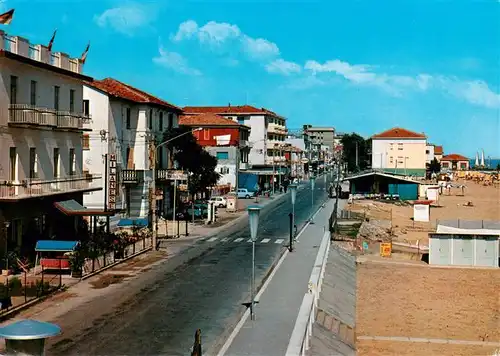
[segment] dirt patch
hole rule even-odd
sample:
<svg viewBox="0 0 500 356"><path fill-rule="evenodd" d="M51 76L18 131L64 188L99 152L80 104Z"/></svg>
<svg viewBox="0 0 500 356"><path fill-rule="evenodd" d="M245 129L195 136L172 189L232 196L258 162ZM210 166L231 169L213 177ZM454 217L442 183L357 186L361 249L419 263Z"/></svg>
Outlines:
<svg viewBox="0 0 500 356"><path fill-rule="evenodd" d="M104 274L99 277L99 279L90 282L90 285L91 283L93 289L102 289L107 287L113 284L118 284L124 281L125 278L132 277L131 275L121 274Z"/></svg>
<svg viewBox="0 0 500 356"><path fill-rule="evenodd" d="M357 342L357 355L364 356L386 356L390 355L399 356L432 356L436 355L443 356L478 356L493 355L496 349L495 347L491 346L458 345L454 344L442 344L420 343L397 342L383 341L370 341L362 340Z"/></svg>
<svg viewBox="0 0 500 356"><path fill-rule="evenodd" d="M435 268L424 265L396 264L367 262L358 265L357 284L357 336L404 336L426 338L438 338L462 340L500 342L500 294L498 290L500 283L500 269L448 268Z"/></svg>
<svg viewBox="0 0 500 356"><path fill-rule="evenodd" d="M142 269L143 267L147 267L154 263L167 258L167 252L156 251L153 253L148 253L130 260L119 266L113 268L113 271L130 271L136 269Z"/></svg>

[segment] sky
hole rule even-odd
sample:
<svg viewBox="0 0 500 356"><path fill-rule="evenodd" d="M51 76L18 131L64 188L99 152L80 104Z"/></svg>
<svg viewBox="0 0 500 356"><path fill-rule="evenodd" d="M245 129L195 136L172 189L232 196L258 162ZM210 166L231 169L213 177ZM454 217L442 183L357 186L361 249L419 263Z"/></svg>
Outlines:
<svg viewBox="0 0 500 356"><path fill-rule="evenodd" d="M484 149L486 156L500 157L500 0L455 1L425 0L360 1L312 0L192 0L137 1L91 0L82 1L68 0L0 0L0 10L16 9L13 23L1 28L10 34L26 37L33 43L47 44L54 31L58 29L53 49L79 57L90 40L90 48L83 72L97 79L111 77L141 89L179 106L194 105L251 105L268 108L287 118L288 129L298 129L304 124L335 127L339 132L356 132L367 137L395 126L426 133L430 142L444 146L445 154L456 153L474 157L476 151Z"/></svg>

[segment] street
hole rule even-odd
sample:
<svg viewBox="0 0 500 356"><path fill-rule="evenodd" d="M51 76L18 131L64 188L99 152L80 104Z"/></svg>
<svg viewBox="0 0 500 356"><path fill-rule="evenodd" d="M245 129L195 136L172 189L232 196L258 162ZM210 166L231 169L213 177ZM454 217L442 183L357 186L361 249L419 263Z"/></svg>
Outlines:
<svg viewBox="0 0 500 356"><path fill-rule="evenodd" d="M132 300L121 305L100 305L95 307L110 309L104 319L90 327L84 329L78 325L73 325L70 332L73 336L65 336L65 329L57 340L62 342L52 343L47 351L47 355L151 355L155 354L188 355L192 346L196 329L201 328L204 353L210 353L221 344L235 325L239 317L246 307L241 304L249 301L251 266L251 247L248 224L246 218L244 223L229 228L210 252L178 268L172 272L162 272L161 268L157 270L153 287L138 289ZM279 204L261 216L256 251L256 285L260 286L263 279L288 242L289 230L289 220L288 213L292 212L289 193ZM313 211L317 210L327 197L327 192L324 177L319 177L316 182L316 188L314 194L314 207L312 207L310 184L297 192L296 210L296 221L299 231ZM328 176L326 184L331 180ZM295 247L300 249L300 243ZM200 245L206 241L199 241Z"/></svg>

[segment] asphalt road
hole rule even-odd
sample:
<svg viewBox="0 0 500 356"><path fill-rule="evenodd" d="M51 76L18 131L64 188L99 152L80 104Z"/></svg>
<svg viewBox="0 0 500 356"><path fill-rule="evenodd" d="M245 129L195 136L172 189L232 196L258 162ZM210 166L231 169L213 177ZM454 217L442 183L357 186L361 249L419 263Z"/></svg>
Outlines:
<svg viewBox="0 0 500 356"><path fill-rule="evenodd" d="M194 334L197 327L202 330L203 347L206 352L211 350L223 340L235 325L240 315L246 308L241 304L249 301L251 266L251 243L219 243L208 253L168 273L158 273L154 287L137 291L133 301L120 306L95 328L85 329L76 341L52 345L46 354L54 355L189 355L194 339ZM262 214L259 226L259 241L266 238L274 239L278 238L289 239L289 214L291 210L290 198L286 197L277 206ZM298 190L296 204L296 220L299 230L311 215L327 198L324 178L317 178L313 208L310 187ZM276 261L286 244L256 244L256 281L258 287L272 265ZM249 240L249 230L247 222L230 232L230 239L244 238Z"/></svg>

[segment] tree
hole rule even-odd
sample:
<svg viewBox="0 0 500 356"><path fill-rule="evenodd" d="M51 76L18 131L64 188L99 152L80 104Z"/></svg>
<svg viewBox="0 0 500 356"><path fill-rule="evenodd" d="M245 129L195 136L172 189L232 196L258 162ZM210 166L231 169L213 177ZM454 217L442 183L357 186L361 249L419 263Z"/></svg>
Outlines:
<svg viewBox="0 0 500 356"><path fill-rule="evenodd" d="M360 170L366 170L370 163L371 139L367 140L355 133L350 134L346 134L342 137L341 142L343 149L343 160L347 163L348 171L351 172L356 172ZM356 154L358 159L358 162L356 162Z"/></svg>
<svg viewBox="0 0 500 356"><path fill-rule="evenodd" d="M215 171L217 164L217 159L211 155L200 146L192 133L187 133L193 129L187 127L180 127L169 130L164 133L163 142L182 134L184 135L165 145L174 153L173 158L179 165L182 169L190 173L189 186L189 193L193 196L197 193L203 193L210 187L216 185L220 175Z"/></svg>
<svg viewBox="0 0 500 356"><path fill-rule="evenodd" d="M439 162L435 157L428 165L428 168L431 174L434 173L439 173L441 170L441 166Z"/></svg>

